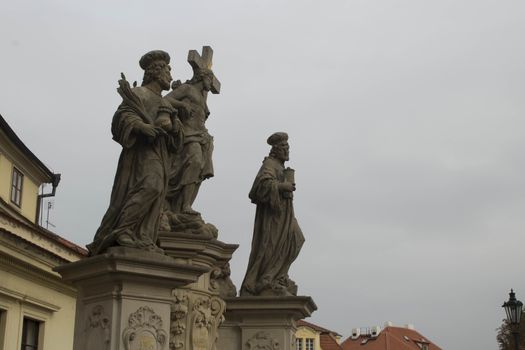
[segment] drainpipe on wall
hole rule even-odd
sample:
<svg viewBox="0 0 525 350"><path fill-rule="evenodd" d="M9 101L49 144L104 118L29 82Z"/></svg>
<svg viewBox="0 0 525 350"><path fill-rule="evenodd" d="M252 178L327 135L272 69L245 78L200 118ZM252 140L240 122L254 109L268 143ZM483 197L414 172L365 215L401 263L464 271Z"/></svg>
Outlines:
<svg viewBox="0 0 525 350"><path fill-rule="evenodd" d="M40 216L40 212L43 198L56 196L55 195L56 189L59 183L61 178L61 174L53 174L52 179L52 191L51 193L43 194L38 194L37 198L36 221L35 222L38 226L39 224Z"/></svg>

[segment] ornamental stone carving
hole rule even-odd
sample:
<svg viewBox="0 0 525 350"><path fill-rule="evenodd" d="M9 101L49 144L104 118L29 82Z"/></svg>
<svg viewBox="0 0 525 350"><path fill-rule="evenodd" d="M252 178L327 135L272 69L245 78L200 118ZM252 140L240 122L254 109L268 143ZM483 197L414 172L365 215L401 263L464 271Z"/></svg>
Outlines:
<svg viewBox="0 0 525 350"><path fill-rule="evenodd" d="M208 350L208 346L210 338L210 334L212 322L211 317L212 319L210 304L210 299L206 298L200 298L195 301L193 308L193 315L192 334L192 338L193 350Z"/></svg>
<svg viewBox="0 0 525 350"><path fill-rule="evenodd" d="M122 337L124 344L126 350L163 350L167 341L167 334L162 328L163 321L161 317L154 312L152 308L145 306L143 306L129 316L128 327L124 329Z"/></svg>
<svg viewBox="0 0 525 350"><path fill-rule="evenodd" d="M279 350L280 348L278 341L273 338L268 332L260 331L247 341L245 345L245 350Z"/></svg>
<svg viewBox="0 0 525 350"><path fill-rule="evenodd" d="M229 263L227 263L222 267L214 267L210 274L210 288L209 288L211 292L219 294L220 298L224 298L234 297L238 294L235 286L230 276L231 272Z"/></svg>
<svg viewBox="0 0 525 350"><path fill-rule="evenodd" d="M180 289L175 289L172 294L174 298L174 301L171 308L170 341L169 346L170 350L176 350L184 348L185 341L186 321L188 313L188 297L186 292Z"/></svg>
<svg viewBox="0 0 525 350"><path fill-rule="evenodd" d="M169 344L170 350L215 350L218 337L218 330L219 326L224 320L225 303L219 296L212 296L183 289L176 289L173 293L173 301L171 312L170 339Z"/></svg>
<svg viewBox="0 0 525 350"><path fill-rule="evenodd" d="M85 349L98 349L105 350L109 348L110 340L110 336L111 324L110 319L105 313L104 308L100 305L95 305L91 310L86 320L84 331L85 337Z"/></svg>

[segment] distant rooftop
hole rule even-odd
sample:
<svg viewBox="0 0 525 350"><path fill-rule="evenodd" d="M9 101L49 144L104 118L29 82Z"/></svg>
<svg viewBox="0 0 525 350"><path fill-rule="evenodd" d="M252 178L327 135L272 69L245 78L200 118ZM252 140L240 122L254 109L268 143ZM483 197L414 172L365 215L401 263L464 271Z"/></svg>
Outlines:
<svg viewBox="0 0 525 350"><path fill-rule="evenodd" d="M336 336L341 336L340 334L334 331L321 327L317 325L303 320L301 320L297 321L297 327L304 326L309 327L313 329L318 332L323 333L330 333L335 335Z"/></svg>
<svg viewBox="0 0 525 350"><path fill-rule="evenodd" d="M366 332L362 333L357 328L352 331L353 334L345 340L341 344L343 350L431 350L442 350L440 347L433 343L427 338L414 329L413 325L408 325L404 327L398 327L387 324L385 328L375 327L369 327Z"/></svg>

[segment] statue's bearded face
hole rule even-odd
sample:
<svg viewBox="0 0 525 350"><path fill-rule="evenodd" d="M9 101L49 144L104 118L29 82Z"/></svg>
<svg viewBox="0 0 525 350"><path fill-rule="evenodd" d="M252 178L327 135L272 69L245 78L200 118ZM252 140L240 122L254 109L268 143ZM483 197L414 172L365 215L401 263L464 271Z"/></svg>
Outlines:
<svg viewBox="0 0 525 350"><path fill-rule="evenodd" d="M272 151L271 153L278 159L284 162L289 160L289 145L287 141L283 141L278 144L272 147Z"/></svg>
<svg viewBox="0 0 525 350"><path fill-rule="evenodd" d="M158 80L162 89L165 90L169 90L172 79L171 72L171 68L169 64L165 64L165 65L161 70L158 77Z"/></svg>
<svg viewBox="0 0 525 350"><path fill-rule="evenodd" d="M146 85L151 83L155 81L158 82L162 90L169 90L172 79L171 73L171 69L170 65L166 62L161 60L158 60L150 65L145 71L142 85Z"/></svg>
<svg viewBox="0 0 525 350"><path fill-rule="evenodd" d="M213 73L210 69L200 68L202 69L198 69L195 73L194 78L197 81L202 81L204 91L210 91L212 86L213 78L214 77Z"/></svg>

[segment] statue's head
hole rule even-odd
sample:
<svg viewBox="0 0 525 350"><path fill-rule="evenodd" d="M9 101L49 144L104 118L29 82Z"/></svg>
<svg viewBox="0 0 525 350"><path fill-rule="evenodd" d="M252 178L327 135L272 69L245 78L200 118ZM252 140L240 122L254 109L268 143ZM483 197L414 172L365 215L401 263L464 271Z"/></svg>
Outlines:
<svg viewBox="0 0 525 350"><path fill-rule="evenodd" d="M289 160L289 153L288 134L284 132L276 132L267 139L267 143L272 146L270 153L270 157L271 156L284 162Z"/></svg>
<svg viewBox="0 0 525 350"><path fill-rule="evenodd" d="M198 69L194 69L194 74L191 80L192 83L196 83L202 81L205 91L210 91L212 87L212 83L213 81L214 75L212 70L207 68L196 68Z"/></svg>
<svg viewBox="0 0 525 350"><path fill-rule="evenodd" d="M163 90L169 90L171 81L172 80L170 62L170 57L168 53L164 51L160 50L154 50L149 52L142 56L139 62L141 68L145 70L142 84L143 86L151 83L152 82L157 81Z"/></svg>

